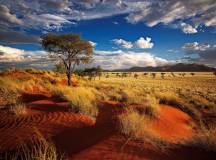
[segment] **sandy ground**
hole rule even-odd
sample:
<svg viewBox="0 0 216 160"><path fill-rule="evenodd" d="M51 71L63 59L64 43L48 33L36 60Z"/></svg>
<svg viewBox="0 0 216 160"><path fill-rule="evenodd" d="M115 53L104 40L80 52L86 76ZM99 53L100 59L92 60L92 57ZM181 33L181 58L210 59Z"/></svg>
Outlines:
<svg viewBox="0 0 216 160"><path fill-rule="evenodd" d="M13 150L13 148L22 143L26 142L31 138L35 136L38 131L47 138L52 140L56 145L57 149L69 157L69 159L90 160L99 160L103 159L110 160L134 160L138 159L142 160L149 159L162 159L160 160L171 159L182 160L195 158L198 159L213 159L209 156L215 156L197 148L183 147L172 148L169 152L162 152L155 149L149 144L144 144L140 142L132 140L127 142L127 138L119 134L116 127L116 116L122 112L123 107L120 103L114 102L101 102L99 114L96 120L90 117L79 114L68 112L68 102L61 102L53 98L47 93L40 94L38 93L25 93L24 99L28 106L27 114L19 117L11 114L4 110L0 110L0 153L10 150ZM160 117L152 121L153 129L166 141L174 144L178 144L183 139L191 138L193 135L193 130L190 123L192 120L190 116L183 112L173 107L165 105L161 105Z"/></svg>

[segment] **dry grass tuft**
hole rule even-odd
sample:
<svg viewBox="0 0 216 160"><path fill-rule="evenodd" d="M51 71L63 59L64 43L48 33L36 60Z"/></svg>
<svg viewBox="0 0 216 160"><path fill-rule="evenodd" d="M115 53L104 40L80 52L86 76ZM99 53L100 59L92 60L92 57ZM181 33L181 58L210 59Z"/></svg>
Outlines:
<svg viewBox="0 0 216 160"><path fill-rule="evenodd" d="M17 159L24 160L63 160L63 156L58 154L55 145L52 143L47 141L44 137L40 135L36 138L29 141L31 142L23 144L22 144L16 147L16 149L14 150L3 154L2 156L4 160L19 160Z"/></svg>
<svg viewBox="0 0 216 160"><path fill-rule="evenodd" d="M96 117L98 113L98 110L96 102L97 102L97 98L99 98L98 92L93 88L79 87L74 87L60 86L56 86L52 88L50 88L54 96L60 96L61 98L66 100L70 102L70 109L71 111L80 113L94 117Z"/></svg>
<svg viewBox="0 0 216 160"><path fill-rule="evenodd" d="M157 92L156 97L160 99L160 103L165 104L171 105L176 107L192 116L195 119L199 120L201 118L201 114L192 104L188 103L186 99L181 98L174 93L170 92L160 92L162 93L158 93Z"/></svg>
<svg viewBox="0 0 216 160"><path fill-rule="evenodd" d="M157 117L159 114L160 109L159 100L154 96L147 95L146 100L147 98L147 102L146 106L148 110L150 116Z"/></svg>
<svg viewBox="0 0 216 160"><path fill-rule="evenodd" d="M197 134L196 134L195 138L194 138L192 143L196 146L201 147L207 150L207 151L211 151L216 152L216 124L207 125L205 124L201 121L200 123L200 127Z"/></svg>
<svg viewBox="0 0 216 160"><path fill-rule="evenodd" d="M165 151L168 147L168 144L165 142L161 140L160 135L156 134L153 130L151 126L151 119L150 119L143 114L141 114L137 111L133 109L129 108L128 108L125 110L125 114L123 114L118 117L119 121L119 129L121 133L127 136L129 140L131 139L138 140L142 142L146 142L151 144L156 148L158 148Z"/></svg>
<svg viewBox="0 0 216 160"><path fill-rule="evenodd" d="M25 104L19 103L17 104L16 104L12 106L10 106L9 112L10 112L16 115L17 116L23 115L27 113L26 106Z"/></svg>

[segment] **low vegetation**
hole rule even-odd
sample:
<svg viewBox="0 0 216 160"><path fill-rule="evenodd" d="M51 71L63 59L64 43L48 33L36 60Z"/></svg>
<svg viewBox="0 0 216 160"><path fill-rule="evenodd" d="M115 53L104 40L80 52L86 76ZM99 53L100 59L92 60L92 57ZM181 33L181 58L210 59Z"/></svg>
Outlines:
<svg viewBox="0 0 216 160"><path fill-rule="evenodd" d="M151 119L147 116L144 114L140 113L136 110L131 108L126 108L124 113L122 114L118 117L119 123L119 131L124 135L128 137L128 141L134 139L132 140L137 140L144 143L148 143L154 146L155 148L164 150L168 147L168 143L165 142L161 140L160 135L159 135L155 132L152 129L151 123Z"/></svg>
<svg viewBox="0 0 216 160"><path fill-rule="evenodd" d="M121 133L131 139L150 143L155 146L163 149L167 144L161 140L161 136L152 131L151 120L159 119L161 107L161 104L166 104L177 108L190 115L197 124L195 131L196 135L194 139L185 143L200 146L207 150L216 151L216 129L215 125L206 124L202 123L198 124L198 122L202 121L206 115L215 115L216 111L216 85L215 76L211 73L154 73L101 73L97 79L94 72L84 74L80 71L73 75L73 86L67 86L67 77L63 74L50 71L40 71L31 69L21 70L16 70L12 69L1 73L0 79L0 105L8 107L9 111L18 116L22 115L26 113L26 105L22 100L22 94L26 92L45 92L51 94L53 99L59 99L68 103L69 107L68 111L86 115L97 118L99 111L98 103L105 101L117 101L122 104L124 112L118 116L119 124L119 129ZM48 145L48 143L40 142L30 148L25 145L18 149L18 153L11 155L21 157L20 153L28 157L29 156L44 157L41 159L58 159L56 151L53 145Z"/></svg>
<svg viewBox="0 0 216 160"><path fill-rule="evenodd" d="M214 124L204 124L201 120L200 122L200 126L196 134L194 139L192 140L192 144L198 147L200 147L208 151L211 151L216 152L216 125Z"/></svg>
<svg viewBox="0 0 216 160"><path fill-rule="evenodd" d="M17 159L24 160L63 160L63 156L57 153L57 151L55 145L50 142L48 142L45 138L40 135L40 136L31 140L27 143L23 144L21 144L18 146L12 151L0 155L0 160L2 156L2 159L7 160L19 160Z"/></svg>
<svg viewBox="0 0 216 160"><path fill-rule="evenodd" d="M11 106L10 107L9 111L17 116L18 116L26 114L27 110L26 112L26 105L22 103L19 103Z"/></svg>
<svg viewBox="0 0 216 160"><path fill-rule="evenodd" d="M98 113L97 102L97 98L100 97L97 91L93 88L76 87L72 88L65 86L56 86L50 88L51 91L54 96L59 97L64 100L67 100L70 104L70 110L74 112L80 113L91 116L96 117Z"/></svg>

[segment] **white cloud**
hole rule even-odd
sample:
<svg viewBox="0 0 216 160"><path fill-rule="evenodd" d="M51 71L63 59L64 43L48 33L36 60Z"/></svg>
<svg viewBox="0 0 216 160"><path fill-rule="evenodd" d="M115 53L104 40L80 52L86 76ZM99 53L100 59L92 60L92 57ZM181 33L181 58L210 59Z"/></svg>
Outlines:
<svg viewBox="0 0 216 160"><path fill-rule="evenodd" d="M184 33L189 34L197 33L197 29L190 25L191 24L182 23L181 22L180 27Z"/></svg>
<svg viewBox="0 0 216 160"><path fill-rule="evenodd" d="M57 30L61 28L63 24L71 24L73 23L69 21L63 17L57 15L49 14L42 14L40 15L28 15L26 19L25 18L25 23L28 23L28 26L31 26L33 28L37 28L39 26L42 28L50 30L55 29Z"/></svg>
<svg viewBox="0 0 216 160"><path fill-rule="evenodd" d="M184 44L183 49L193 50L197 51L195 50L199 51L197 50L201 51L204 51L210 48L210 44L199 44L198 42L194 42L192 43L188 43Z"/></svg>
<svg viewBox="0 0 216 160"><path fill-rule="evenodd" d="M15 48L9 47L4 46L0 45L0 62L19 62L34 61L43 59L47 59L48 57L46 52L44 51L27 51Z"/></svg>
<svg viewBox="0 0 216 160"><path fill-rule="evenodd" d="M113 40L114 44L115 44L119 45L124 48L129 49L133 48L133 44L131 42L121 39L115 39Z"/></svg>
<svg viewBox="0 0 216 160"><path fill-rule="evenodd" d="M151 38L147 37L145 40L143 37L141 37L135 42L135 46L138 48L146 49L147 48L151 48L155 45L151 42Z"/></svg>
<svg viewBox="0 0 216 160"><path fill-rule="evenodd" d="M98 51L95 51L96 56L94 56L94 60L93 65L98 66L96 65L100 65L105 69L112 69L129 68L133 66L160 66L164 65L171 64L175 63L175 61L171 61L158 57L155 56L150 53L144 52L139 52L127 51L125 52L121 50L113 51L102 51L96 50Z"/></svg>
<svg viewBox="0 0 216 160"><path fill-rule="evenodd" d="M216 3L212 0L205 0L207 1L200 0L194 1L184 0L178 1L180 0L169 0L163 1L157 0L151 3L147 1L146 5L139 9L130 13L127 19L128 22L133 23L143 22L152 27L160 23L167 24L174 22L176 20L184 20L189 18L193 19L191 20L197 19L197 21L198 25L202 24L206 24L206 26L211 26L215 24L216 13L215 11L216 7Z"/></svg>
<svg viewBox="0 0 216 160"><path fill-rule="evenodd" d="M142 37L141 36L138 40L133 43L133 42L128 41L121 39L115 39L113 40L114 44L120 45L122 47L128 49L134 48L147 49L152 48L154 45L152 41L151 43L151 38L147 37L146 39Z"/></svg>
<svg viewBox="0 0 216 160"><path fill-rule="evenodd" d="M89 41L89 42L92 46L93 47L94 47L98 44L92 41Z"/></svg>
<svg viewBox="0 0 216 160"><path fill-rule="evenodd" d="M122 51L123 50L110 51L106 51L96 50L94 54L94 60L92 65L97 66L97 65L101 65L104 69L114 69L125 68L129 68L133 66L158 66L175 63L175 61L172 61L157 57L150 53L144 52ZM43 65L48 66L52 66L52 63L48 61L48 53L44 51L28 51L10 47L8 47L0 45L0 62L4 65L6 66L14 64L21 66L29 67L34 66L38 67L43 68ZM2 67L0 64L0 68Z"/></svg>
<svg viewBox="0 0 216 160"><path fill-rule="evenodd" d="M216 4L214 0L163 0L165 1L157 0L152 1L148 0L134 0L136 1L128 0L87 0L83 1L73 0L64 0L60 1L54 0L37 0L31 1L21 0L17 1L7 0L0 0L1 7L0 12L1 22L3 19L5 23L11 23L22 24L25 28L29 28L34 27L33 23L38 26L34 28L40 29L45 27L49 28L53 25L57 27L52 27L52 29L58 29L69 22L74 21L88 20L107 17L117 15L127 15L126 19L130 23L134 23L143 22L151 27L161 23L165 24L165 25L178 22L179 20L183 20L190 19L193 26L198 26L203 24L207 26L216 26ZM186 29L184 29L186 33L191 33L196 31L186 25ZM23 20L26 23L22 23Z"/></svg>

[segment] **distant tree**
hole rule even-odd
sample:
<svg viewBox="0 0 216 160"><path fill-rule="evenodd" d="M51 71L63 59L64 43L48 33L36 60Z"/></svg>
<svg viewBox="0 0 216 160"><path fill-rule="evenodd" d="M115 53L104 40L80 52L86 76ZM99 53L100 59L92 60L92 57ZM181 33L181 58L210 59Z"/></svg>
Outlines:
<svg viewBox="0 0 216 160"><path fill-rule="evenodd" d="M116 73L116 77L119 77L119 73Z"/></svg>
<svg viewBox="0 0 216 160"><path fill-rule="evenodd" d="M193 76L196 74L194 73L189 73Z"/></svg>
<svg viewBox="0 0 216 160"><path fill-rule="evenodd" d="M156 76L156 73L151 73L153 80Z"/></svg>
<svg viewBox="0 0 216 160"><path fill-rule="evenodd" d="M93 48L89 41L82 40L79 35L75 34L69 34L59 35L51 33L49 33L42 36L42 45L44 49L50 53L50 57L56 59L54 60L59 60L63 63L65 67L65 72L68 80L68 84L70 87L71 83L71 76L75 70L75 66L81 64L81 63L85 64L91 62L93 52Z"/></svg>
<svg viewBox="0 0 216 160"><path fill-rule="evenodd" d="M166 73L162 72L161 75L161 76L163 80Z"/></svg>
<svg viewBox="0 0 216 160"><path fill-rule="evenodd" d="M139 75L136 73L134 74L134 78L136 78L137 79Z"/></svg>
<svg viewBox="0 0 216 160"><path fill-rule="evenodd" d="M99 80L102 75L102 68L99 66L91 68L87 68L83 71L84 73L84 75L88 76L88 79L91 80L94 78L95 79L98 75L99 78Z"/></svg>
<svg viewBox="0 0 216 160"><path fill-rule="evenodd" d="M106 78L109 78L109 74L108 75L107 73Z"/></svg>
<svg viewBox="0 0 216 160"><path fill-rule="evenodd" d="M182 77L185 77L186 73L182 73Z"/></svg>
<svg viewBox="0 0 216 160"><path fill-rule="evenodd" d="M216 77L216 71L212 73L215 75Z"/></svg>
<svg viewBox="0 0 216 160"><path fill-rule="evenodd" d="M147 76L149 74L147 73L143 73L144 76Z"/></svg>
<svg viewBox="0 0 216 160"><path fill-rule="evenodd" d="M97 66L96 69L96 74L99 78L99 81L102 75L102 72L103 70L101 66Z"/></svg>
<svg viewBox="0 0 216 160"><path fill-rule="evenodd" d="M122 78L126 78L127 77L127 73L125 72L122 73Z"/></svg>

